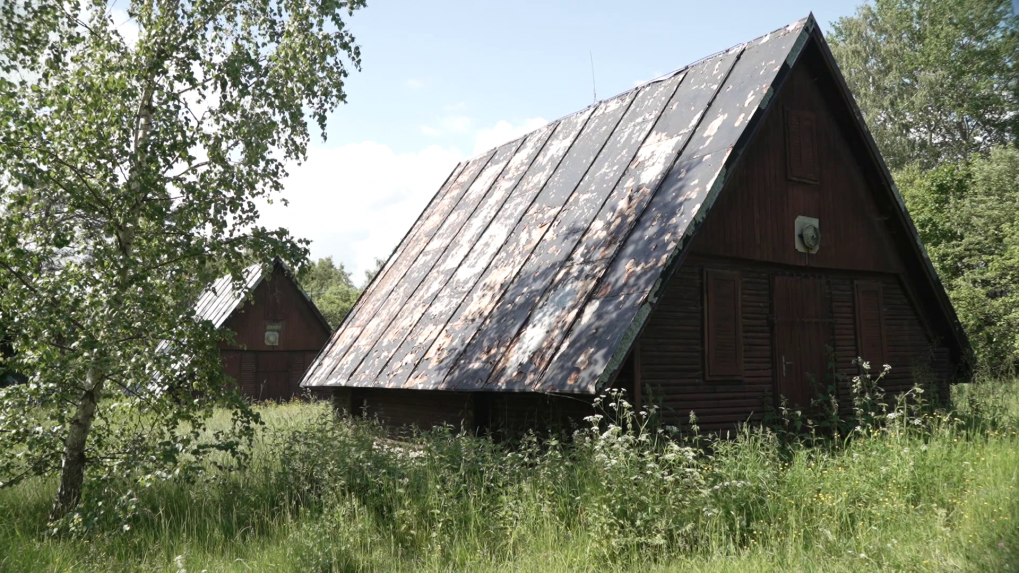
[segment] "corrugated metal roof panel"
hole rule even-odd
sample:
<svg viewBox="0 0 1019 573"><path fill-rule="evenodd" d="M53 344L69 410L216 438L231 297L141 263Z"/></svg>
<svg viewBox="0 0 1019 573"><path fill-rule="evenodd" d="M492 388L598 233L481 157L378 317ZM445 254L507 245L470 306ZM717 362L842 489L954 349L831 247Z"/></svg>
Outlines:
<svg viewBox="0 0 1019 573"><path fill-rule="evenodd" d="M713 198L714 182L725 168L729 152L773 95L773 84L783 64L793 61L814 21L805 19L758 39L704 59L675 73L585 109L459 166L431 203L307 374L303 385L592 393L621 358L618 351L648 310L647 303L668 262L676 256L692 221Z"/></svg>

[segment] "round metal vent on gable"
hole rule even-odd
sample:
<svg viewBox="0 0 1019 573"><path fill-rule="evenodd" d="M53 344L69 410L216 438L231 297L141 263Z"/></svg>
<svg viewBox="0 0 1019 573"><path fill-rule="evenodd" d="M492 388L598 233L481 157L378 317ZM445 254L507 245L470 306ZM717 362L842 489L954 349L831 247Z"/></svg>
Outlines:
<svg viewBox="0 0 1019 573"><path fill-rule="evenodd" d="M267 346L277 346L279 343L279 333L272 331L266 331L264 341Z"/></svg>
<svg viewBox="0 0 1019 573"><path fill-rule="evenodd" d="M820 241L819 230L816 226L809 224L802 229L801 238L804 244L807 248L812 250L818 248Z"/></svg>
<svg viewBox="0 0 1019 573"><path fill-rule="evenodd" d="M802 215L797 217L794 223L794 243L797 251L809 254L813 254L819 251L820 245L820 221L816 218Z"/></svg>
<svg viewBox="0 0 1019 573"><path fill-rule="evenodd" d="M275 346L279 345L279 338L282 325L280 322L268 322L266 325L266 330L264 340L266 346Z"/></svg>

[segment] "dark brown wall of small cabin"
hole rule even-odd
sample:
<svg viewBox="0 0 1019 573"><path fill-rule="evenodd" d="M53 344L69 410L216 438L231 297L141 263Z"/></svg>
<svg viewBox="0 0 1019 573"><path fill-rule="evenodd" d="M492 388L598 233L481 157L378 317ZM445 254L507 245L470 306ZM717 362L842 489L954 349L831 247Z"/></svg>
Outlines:
<svg viewBox="0 0 1019 573"><path fill-rule="evenodd" d="M774 337L772 283L774 275L805 274L824 279L826 303L830 305L830 338L839 371L848 378L857 372L851 361L858 354L853 280L874 280L882 283L887 362L894 366L885 386L894 391L910 387L917 365L932 371L941 383L949 377L948 353L928 324L942 318L932 317L914 294L919 289L914 265L907 264L910 238L894 220L890 205L881 205L871 180L836 114L840 106L817 80L818 68L807 59L790 74L736 169L695 238L683 266L673 275L640 338L641 378L646 400L659 401L666 409L666 418L683 423L694 410L703 429L726 429L744 421L759 419L767 408L774 405ZM704 267L740 270L744 374L739 380L704 381ZM813 112L816 121L817 183L805 183L788 178L786 116L789 109ZM816 255L795 250L795 221L798 215L819 218L821 245ZM844 407L849 387L838 388Z"/></svg>
<svg viewBox="0 0 1019 573"><path fill-rule="evenodd" d="M235 338L236 344L248 350L277 352L288 351L318 351L329 337L330 330L318 320L308 301L293 282L278 269L271 278L263 281L255 290L253 300L237 311L225 322L224 327L236 333ZM266 324L270 322L282 322L278 346L265 345Z"/></svg>
<svg viewBox="0 0 1019 573"><path fill-rule="evenodd" d="M330 335L330 331L317 317L309 302L283 270L277 267L272 276L261 283L254 291L253 300L237 311L225 322L224 327L235 333L235 345L222 344L221 349L225 372L237 380L244 395L255 400L286 400L304 394L299 385L304 373ZM279 345L271 346L265 344L265 335L268 323L280 323Z"/></svg>

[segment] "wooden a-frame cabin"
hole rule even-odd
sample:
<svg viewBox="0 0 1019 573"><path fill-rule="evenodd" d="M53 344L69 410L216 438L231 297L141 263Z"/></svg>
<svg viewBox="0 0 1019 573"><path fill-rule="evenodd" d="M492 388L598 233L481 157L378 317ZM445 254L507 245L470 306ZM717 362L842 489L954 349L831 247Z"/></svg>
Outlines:
<svg viewBox="0 0 1019 573"><path fill-rule="evenodd" d="M378 416L391 424L450 424L479 430L529 427L589 414L592 396L614 386L629 390L638 404L653 400L676 422L695 412L703 429L723 429L758 418L784 398L804 405L832 372L855 375L854 357L894 367L884 383L891 392L909 387L916 378L940 388L965 373L972 351L914 226L817 25L812 16L575 113L457 166L309 369L302 385L333 390L337 407ZM846 385L837 388L841 401L849 395Z"/></svg>
<svg viewBox="0 0 1019 573"><path fill-rule="evenodd" d="M230 275L219 278L202 293L195 305L195 315L202 320L209 320L217 328L230 329L234 334L233 344L224 342L219 345L225 372L236 380L242 395L252 400L289 400L302 395L300 383L309 365L329 338L331 329L327 321L310 298L295 281L292 271L277 257L270 265L254 264L244 270L244 290L235 290Z"/></svg>

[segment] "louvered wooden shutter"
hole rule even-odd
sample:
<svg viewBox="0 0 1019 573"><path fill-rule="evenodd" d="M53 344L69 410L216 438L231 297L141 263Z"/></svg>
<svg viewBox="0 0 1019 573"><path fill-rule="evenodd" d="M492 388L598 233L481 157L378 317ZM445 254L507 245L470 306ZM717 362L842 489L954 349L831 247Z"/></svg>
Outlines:
<svg viewBox="0 0 1019 573"><path fill-rule="evenodd" d="M726 378L737 378L743 376L743 352L741 318L740 291L741 278L739 272L726 270L706 269L704 277L705 311L705 357L706 377L711 379Z"/></svg>
<svg viewBox="0 0 1019 573"><path fill-rule="evenodd" d="M813 112L802 110L794 110L786 109L787 158L788 178L810 183L819 183L819 173L815 117Z"/></svg>
<svg viewBox="0 0 1019 573"><path fill-rule="evenodd" d="M240 383L242 392L251 397L258 397L258 390L256 382L256 354L252 352L243 352L241 356L241 362Z"/></svg>
<svg viewBox="0 0 1019 573"><path fill-rule="evenodd" d="M877 373L885 362L885 335L881 283L870 281L855 281L855 291L857 338L857 346L859 355L866 361L870 362L872 372Z"/></svg>

